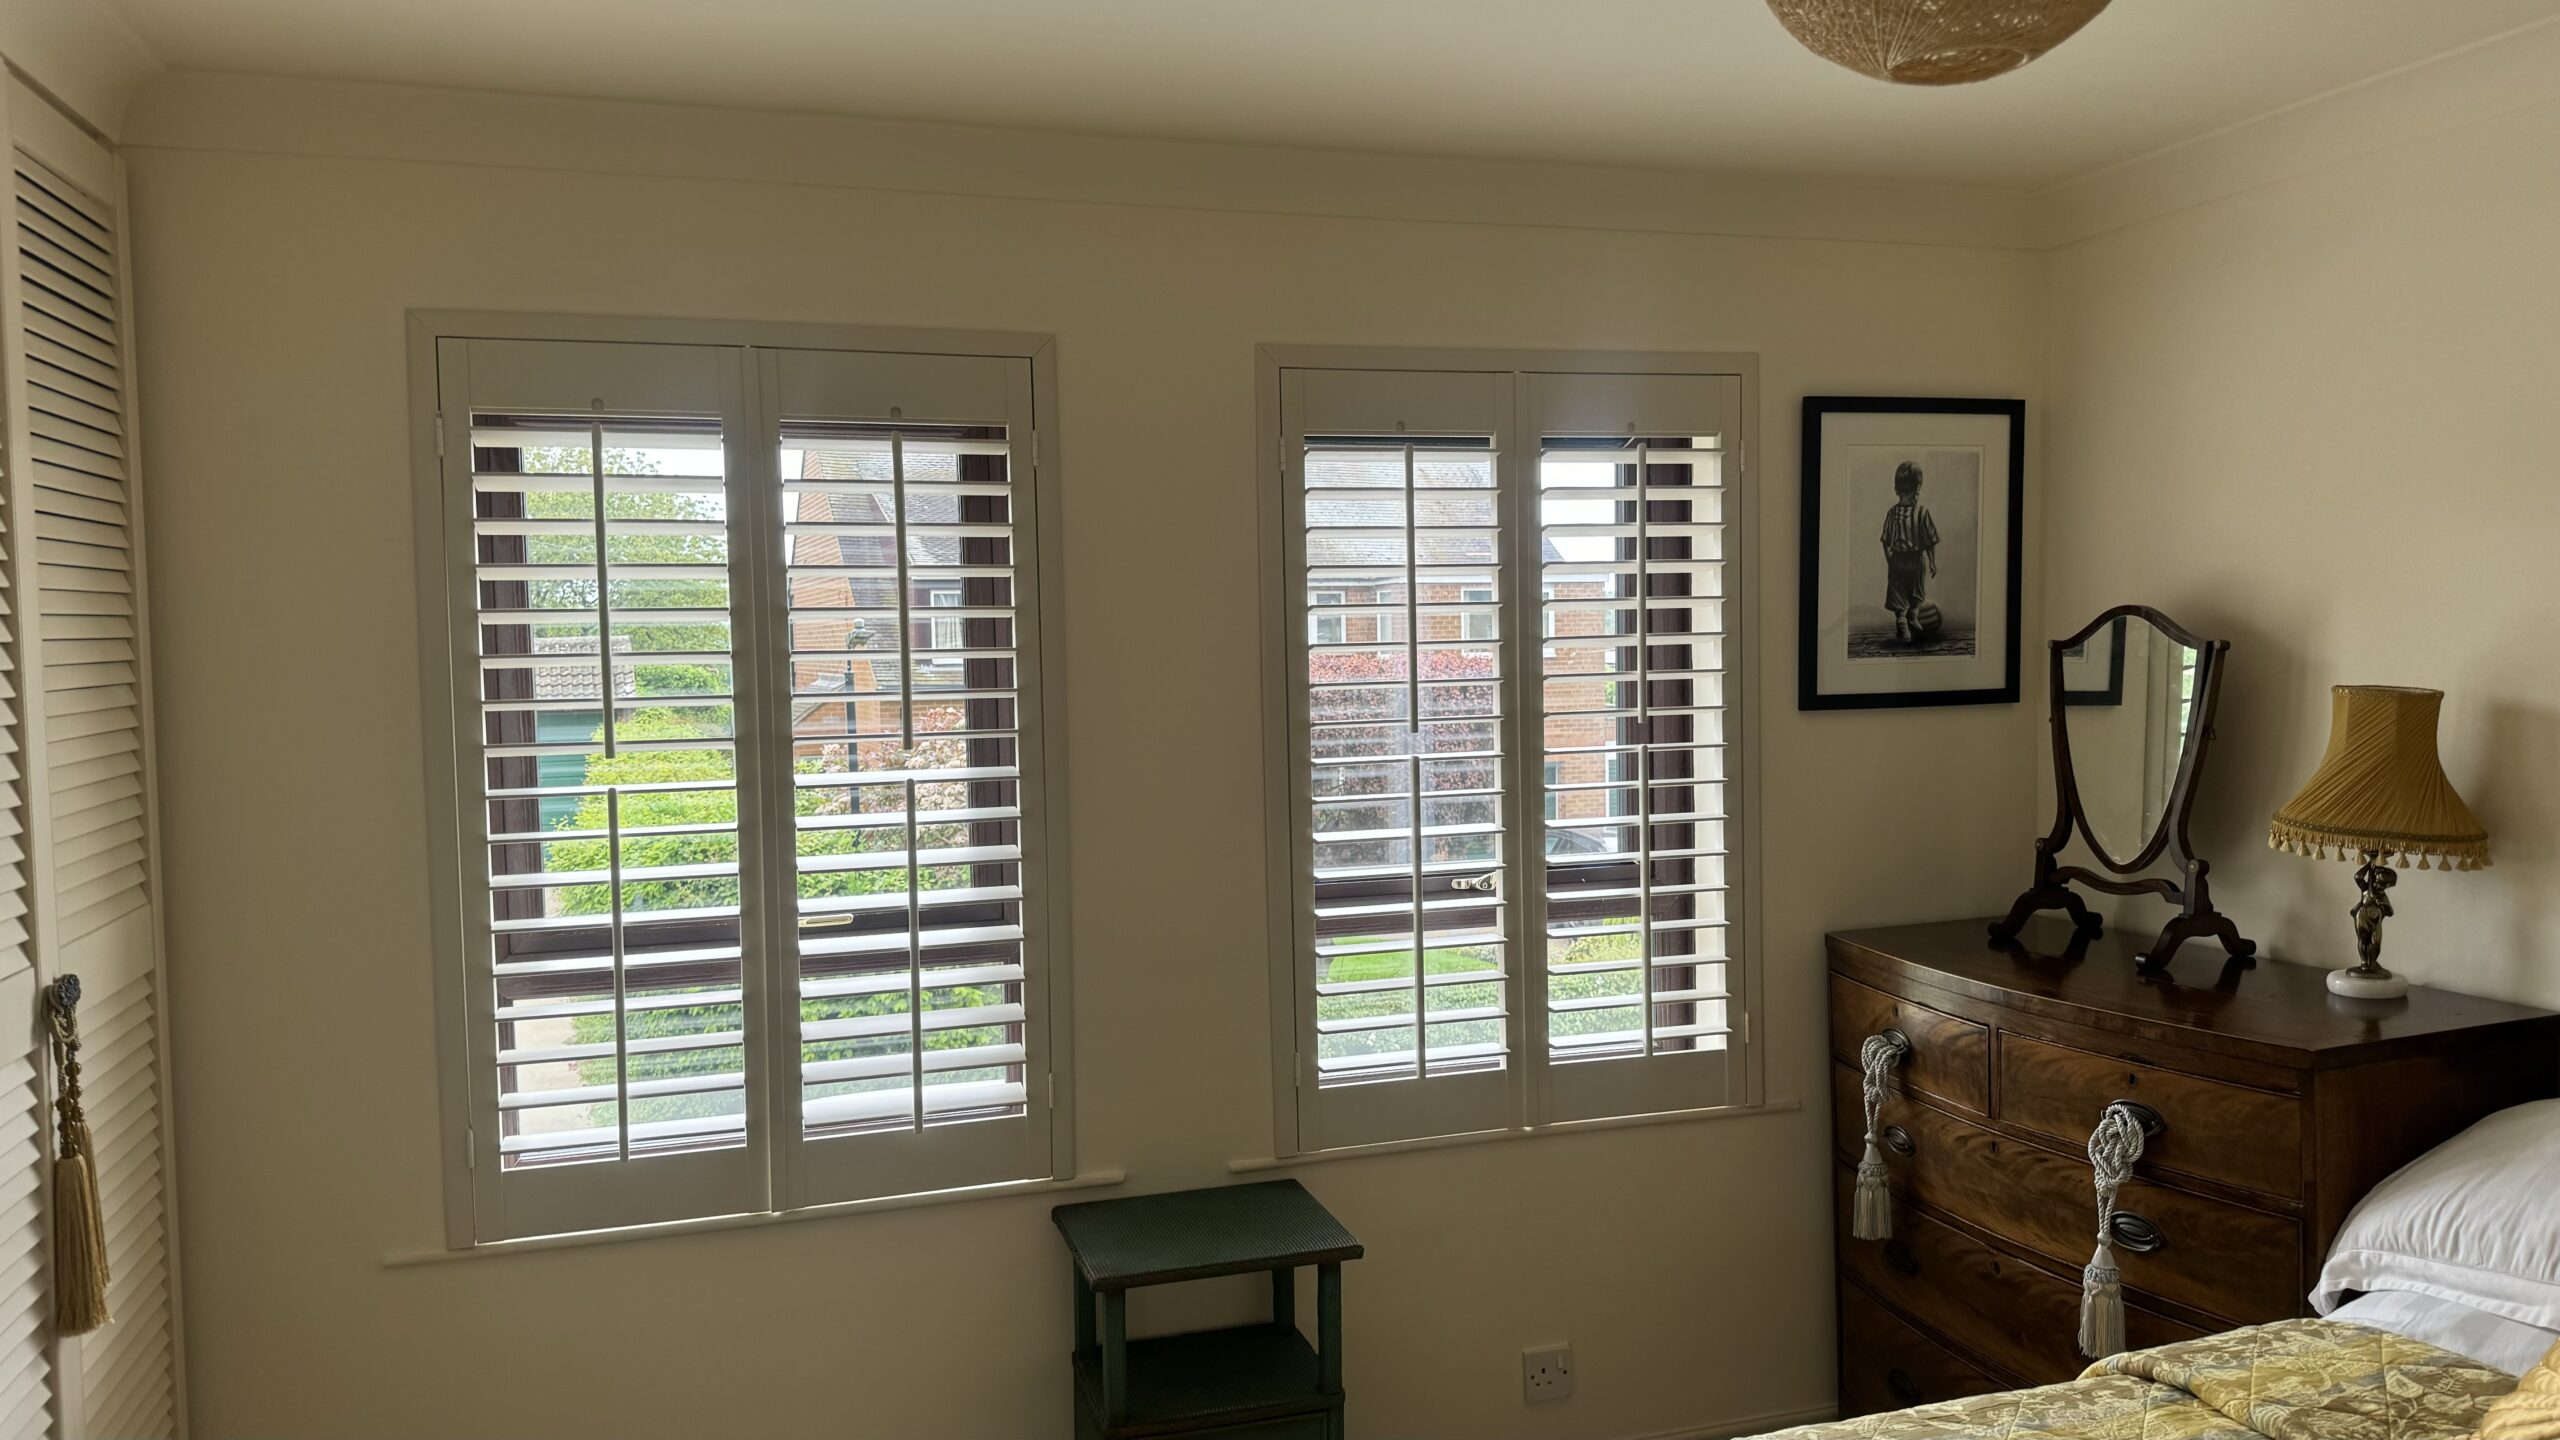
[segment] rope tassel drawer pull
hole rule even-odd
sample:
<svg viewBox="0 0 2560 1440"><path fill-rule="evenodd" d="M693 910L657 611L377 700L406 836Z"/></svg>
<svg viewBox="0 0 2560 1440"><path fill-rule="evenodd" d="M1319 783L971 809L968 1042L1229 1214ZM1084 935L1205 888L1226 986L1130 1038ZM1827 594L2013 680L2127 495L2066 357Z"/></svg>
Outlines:
<svg viewBox="0 0 2560 1440"><path fill-rule="evenodd" d="M1864 1151L1857 1170L1853 1201L1852 1236L1862 1240L1886 1240L1893 1234L1887 1166L1878 1142L1881 1105L1894 1071L1911 1052L1911 1041L1899 1029L1888 1029L1866 1039L1861 1047L1862 1091L1865 1124Z"/></svg>
<svg viewBox="0 0 2560 1440"><path fill-rule="evenodd" d="M94 1169L95 1151L81 1102L80 1041L75 1013L82 992L77 975L65 974L44 989L44 999L51 1054L57 1071L58 1154L54 1168L53 1255L55 1270L55 1329L62 1335L85 1334L109 1323L108 1293L109 1273L102 1212Z"/></svg>
<svg viewBox="0 0 2560 1440"><path fill-rule="evenodd" d="M2121 1274L2114 1255L2117 1195L2142 1157L2147 1141L2165 1130L2165 1122L2147 1106L2120 1100L2105 1107L2088 1143L2097 1205L2096 1249L2084 1272L2079 1347L2091 1360L2107 1358L2126 1349L2126 1329Z"/></svg>

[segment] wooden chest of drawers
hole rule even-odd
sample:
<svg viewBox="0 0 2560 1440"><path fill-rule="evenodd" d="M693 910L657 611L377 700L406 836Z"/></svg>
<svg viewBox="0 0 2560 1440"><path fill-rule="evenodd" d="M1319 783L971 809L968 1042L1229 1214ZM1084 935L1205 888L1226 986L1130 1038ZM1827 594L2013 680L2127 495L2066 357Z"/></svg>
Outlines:
<svg viewBox="0 0 2560 1440"><path fill-rule="evenodd" d="M2321 970L2275 962L2224 974L2198 955L2167 979L2136 971L2137 938L2102 937L2076 960L2055 953L2070 936L2060 921L2036 922L2013 948L1989 945L1983 920L1831 935L1829 940L1842 1413L1849 1415L2070 1378L2087 1365L2076 1349L2080 1270L2094 1246L2096 1215L2086 1139L2106 1105L2140 1101L2166 1122L2118 1201L2129 1340L2137 1347L2302 1313L2323 1255L2355 1200L2394 1169L2493 1110L2560 1093L2560 1015L2423 988L2401 1001L2346 1001L2327 994ZM1894 1195L1891 1241L1853 1240L1849 1205L1863 1134L1857 1055L1866 1037L1891 1027L1911 1042L1879 1119Z"/></svg>

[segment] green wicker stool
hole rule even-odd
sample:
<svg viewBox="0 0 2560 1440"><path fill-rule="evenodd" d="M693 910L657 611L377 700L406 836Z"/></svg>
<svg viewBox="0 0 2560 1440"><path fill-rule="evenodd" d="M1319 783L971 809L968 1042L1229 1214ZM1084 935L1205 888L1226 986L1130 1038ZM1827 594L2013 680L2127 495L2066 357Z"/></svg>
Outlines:
<svg viewBox="0 0 2560 1440"><path fill-rule="evenodd" d="M1287 1180L1061 1206L1052 1212L1073 1259L1075 1316L1075 1440L1130 1440L1134 1437L1218 1437L1222 1440L1341 1440L1345 1433L1339 1267L1364 1249L1297 1181ZM1126 1292L1132 1288L1256 1272L1271 1273L1271 1322L1130 1342L1126 1333ZM1310 1347L1296 1326L1294 1269L1312 1264L1318 1271L1318 1344Z"/></svg>

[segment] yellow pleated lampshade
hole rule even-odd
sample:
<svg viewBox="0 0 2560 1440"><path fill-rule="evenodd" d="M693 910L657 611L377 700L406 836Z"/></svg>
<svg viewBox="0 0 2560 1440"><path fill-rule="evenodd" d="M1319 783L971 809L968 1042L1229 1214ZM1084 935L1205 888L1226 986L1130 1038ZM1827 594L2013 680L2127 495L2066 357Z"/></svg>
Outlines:
<svg viewBox="0 0 2560 1440"><path fill-rule="evenodd" d="M2334 686L2332 732L2316 774L2274 815L2270 846L2308 857L2354 859L2366 851L2383 851L2401 865L2470 870L2490 865L2487 831L2444 775L2437 751L2438 718L2443 695L2436 690L2375 686Z"/></svg>

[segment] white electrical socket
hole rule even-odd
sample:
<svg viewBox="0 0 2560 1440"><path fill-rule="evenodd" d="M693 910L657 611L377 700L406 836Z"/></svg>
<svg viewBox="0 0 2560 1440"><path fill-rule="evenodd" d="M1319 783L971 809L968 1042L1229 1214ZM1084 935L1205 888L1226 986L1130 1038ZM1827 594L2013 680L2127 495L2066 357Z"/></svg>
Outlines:
<svg viewBox="0 0 2560 1440"><path fill-rule="evenodd" d="M1524 1400L1531 1403L1567 1398L1573 1393L1572 1355L1569 1343L1523 1349L1522 1355Z"/></svg>

